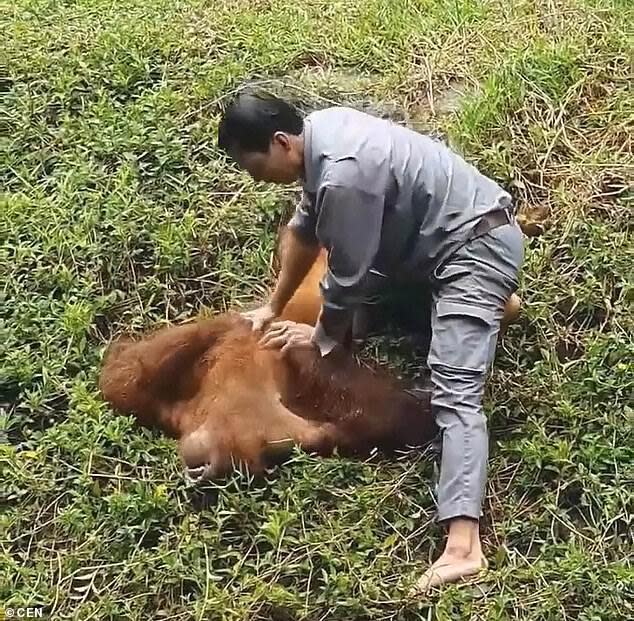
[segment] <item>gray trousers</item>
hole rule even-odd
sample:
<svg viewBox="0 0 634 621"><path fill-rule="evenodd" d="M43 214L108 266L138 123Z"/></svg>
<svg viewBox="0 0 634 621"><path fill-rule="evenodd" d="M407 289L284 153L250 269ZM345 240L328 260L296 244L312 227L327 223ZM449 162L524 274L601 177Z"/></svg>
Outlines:
<svg viewBox="0 0 634 621"><path fill-rule="evenodd" d="M519 270L523 261L524 247L523 235L518 225L514 223L495 228L488 233L469 241L435 269L431 278L433 300L432 313L432 337L428 359L432 384L432 411L441 431L441 456L438 486L438 521L461 516L479 519L486 485L488 454L488 433L482 403L486 377L493 361L498 335L506 301L517 288Z"/></svg>

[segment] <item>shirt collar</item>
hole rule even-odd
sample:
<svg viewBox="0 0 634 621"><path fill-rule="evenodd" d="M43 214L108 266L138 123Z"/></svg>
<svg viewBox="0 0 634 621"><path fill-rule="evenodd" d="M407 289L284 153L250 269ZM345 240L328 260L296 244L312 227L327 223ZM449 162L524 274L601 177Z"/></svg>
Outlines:
<svg viewBox="0 0 634 621"><path fill-rule="evenodd" d="M304 120L304 126L303 130L304 136L304 142L303 146L304 150L304 174L303 187L306 192L316 192L315 182L316 184L315 173L315 155L313 151L312 136L312 123L309 114Z"/></svg>

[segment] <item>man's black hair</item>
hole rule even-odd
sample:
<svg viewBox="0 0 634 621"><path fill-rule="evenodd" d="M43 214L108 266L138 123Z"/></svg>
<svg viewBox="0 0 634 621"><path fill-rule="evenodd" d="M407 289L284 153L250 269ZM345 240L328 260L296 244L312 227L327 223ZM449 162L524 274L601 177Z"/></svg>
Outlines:
<svg viewBox="0 0 634 621"><path fill-rule="evenodd" d="M303 120L298 110L291 104L270 94L249 92L240 94L233 99L224 110L218 129L218 147L228 154L234 150L241 152L267 152L270 146L273 135L279 131L297 135L301 134L303 127Z"/></svg>

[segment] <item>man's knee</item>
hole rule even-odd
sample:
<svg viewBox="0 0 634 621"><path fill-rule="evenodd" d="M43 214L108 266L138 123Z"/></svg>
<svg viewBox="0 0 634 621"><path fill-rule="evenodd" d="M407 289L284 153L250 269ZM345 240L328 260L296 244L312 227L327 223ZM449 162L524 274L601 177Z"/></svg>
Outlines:
<svg viewBox="0 0 634 621"><path fill-rule="evenodd" d="M443 427L453 423L464 424L486 431L486 421L483 410L482 402L486 377L486 372L450 367L436 363L431 365L431 380L432 386L431 407L438 424Z"/></svg>

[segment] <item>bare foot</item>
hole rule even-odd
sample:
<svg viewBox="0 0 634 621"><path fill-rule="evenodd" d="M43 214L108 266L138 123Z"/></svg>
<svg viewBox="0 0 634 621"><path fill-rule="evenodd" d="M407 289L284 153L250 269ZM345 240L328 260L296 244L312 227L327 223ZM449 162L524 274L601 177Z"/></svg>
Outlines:
<svg viewBox="0 0 634 621"><path fill-rule="evenodd" d="M423 575L417 582L409 594L413 597L426 592L430 589L444 584L456 582L464 578L474 575L487 568L488 564L485 558L481 554L477 555L470 554L466 556L445 552Z"/></svg>
<svg viewBox="0 0 634 621"><path fill-rule="evenodd" d="M445 549L441 555L417 582L410 592L410 597L414 597L427 591L431 588L448 583L456 582L464 578L474 575L487 568L488 564L482 553L482 549L479 534L479 521L468 518L454 518L448 524L448 537Z"/></svg>

